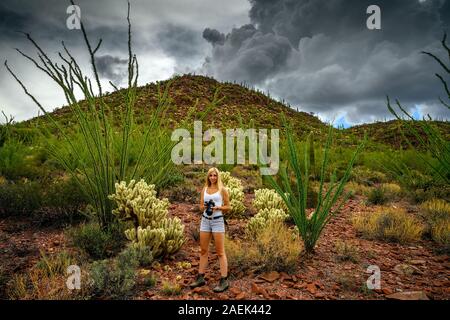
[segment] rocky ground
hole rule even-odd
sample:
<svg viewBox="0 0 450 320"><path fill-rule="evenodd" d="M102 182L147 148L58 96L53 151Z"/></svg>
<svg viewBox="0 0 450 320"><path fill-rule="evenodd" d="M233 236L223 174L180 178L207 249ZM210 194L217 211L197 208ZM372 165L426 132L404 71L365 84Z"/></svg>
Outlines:
<svg viewBox="0 0 450 320"><path fill-rule="evenodd" d="M138 285L135 292L134 299L305 299L450 299L450 271L449 256L438 252L431 241L424 240L407 245L362 239L356 232L349 219L354 212L374 210L374 206L366 207L362 198L356 198L349 201L326 228L323 235L319 241L314 255L301 257L296 271L292 274L269 272L263 274L245 273L230 270L230 289L223 293L215 294L212 290L219 279L219 265L212 243L210 251L210 265L206 275L207 285L193 290L189 289L188 285L197 275L199 246L193 235L199 225L200 217L195 204L184 202L171 203L170 215L179 217L184 222L187 242L179 252L170 259L161 262L161 267L149 271L155 273L158 280L155 286L149 289L142 284ZM47 253L70 249L61 229L51 228L38 230L28 221L9 218L0 221L0 260L4 270L9 273L25 272L29 268L40 258L40 249ZM357 259L353 261L340 261L334 245L338 239L358 249ZM369 265L377 265L381 271L381 290L368 290L365 284L370 275L366 270ZM177 276L181 276L182 291L180 295L168 296L161 291L162 280L175 281ZM227 231L231 238L242 238L245 220L230 220ZM177 262L191 262L191 268L177 268ZM246 194L246 206L251 207L252 194ZM145 269L140 269L140 277L150 272ZM255 213L249 210L248 215Z"/></svg>

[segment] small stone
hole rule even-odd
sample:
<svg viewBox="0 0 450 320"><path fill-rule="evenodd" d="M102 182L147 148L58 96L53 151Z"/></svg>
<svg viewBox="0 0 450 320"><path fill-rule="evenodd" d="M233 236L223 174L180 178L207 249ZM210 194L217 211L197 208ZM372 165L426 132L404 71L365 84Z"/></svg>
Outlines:
<svg viewBox="0 0 450 320"><path fill-rule="evenodd" d="M245 294L246 293L242 292L236 296L235 299L237 300L241 300L245 299Z"/></svg>
<svg viewBox="0 0 450 320"><path fill-rule="evenodd" d="M235 287L231 287L233 288L230 288L230 292L234 294L236 296L240 294L241 293L243 292L239 289Z"/></svg>
<svg viewBox="0 0 450 320"><path fill-rule="evenodd" d="M429 300L428 296L422 291L411 291L409 292L399 292L391 294L386 296L387 299L400 300Z"/></svg>
<svg viewBox="0 0 450 320"><path fill-rule="evenodd" d="M325 294L320 292L316 292L314 296L316 297L314 298L318 298L321 299L325 297Z"/></svg>
<svg viewBox="0 0 450 320"><path fill-rule="evenodd" d="M280 274L278 272L274 271L270 272L266 272L259 277L269 282L273 282L279 278L280 276Z"/></svg>
<svg viewBox="0 0 450 320"><path fill-rule="evenodd" d="M383 288L382 290L383 294L388 295L392 294L393 293L392 289L388 288Z"/></svg>
<svg viewBox="0 0 450 320"><path fill-rule="evenodd" d="M401 275L411 275L415 273L415 268L409 265L405 264L399 264L394 267L394 272Z"/></svg>
<svg viewBox="0 0 450 320"><path fill-rule="evenodd" d="M316 292L316 285L313 283L309 283L311 284L308 284L306 288L311 294L315 294Z"/></svg>

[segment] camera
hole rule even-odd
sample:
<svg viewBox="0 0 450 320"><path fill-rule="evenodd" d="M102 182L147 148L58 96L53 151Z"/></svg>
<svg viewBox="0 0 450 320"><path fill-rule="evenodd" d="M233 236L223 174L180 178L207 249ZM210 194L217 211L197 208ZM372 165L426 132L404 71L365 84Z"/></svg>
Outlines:
<svg viewBox="0 0 450 320"><path fill-rule="evenodd" d="M215 206L215 202L211 199L207 202L205 202L206 209L205 211L208 216L211 216L213 213L213 209L211 209Z"/></svg>

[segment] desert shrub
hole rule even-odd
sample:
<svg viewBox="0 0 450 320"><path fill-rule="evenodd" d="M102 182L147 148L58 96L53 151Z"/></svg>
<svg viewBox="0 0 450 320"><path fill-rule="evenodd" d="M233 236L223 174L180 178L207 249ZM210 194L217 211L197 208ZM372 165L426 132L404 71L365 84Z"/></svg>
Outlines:
<svg viewBox="0 0 450 320"><path fill-rule="evenodd" d="M102 259L110 256L117 252L124 244L124 238L122 230L120 227L103 230L98 224L90 222L91 223L84 223L79 226L69 229L67 232L73 246L79 248L89 255L92 259Z"/></svg>
<svg viewBox="0 0 450 320"><path fill-rule="evenodd" d="M9 183L0 184L0 216L25 215L25 214L30 215L37 209L41 207L43 202L41 186L39 183L26 181L25 182Z"/></svg>
<svg viewBox="0 0 450 320"><path fill-rule="evenodd" d="M82 213L82 209L86 206L89 201L87 196L74 179L70 178L67 180L58 180L51 183L43 192L43 199L41 207L33 212L34 219L41 225L60 224L67 223L72 224L73 222L80 221L84 216Z"/></svg>
<svg viewBox="0 0 450 320"><path fill-rule="evenodd" d="M263 209L278 209L282 210L286 212L287 211L287 207L283 200L274 189L269 189L263 188L265 189L261 189L255 190L255 198L253 201L253 205L256 210L259 211Z"/></svg>
<svg viewBox="0 0 450 320"><path fill-rule="evenodd" d="M335 243L336 259L341 262L346 261L350 261L356 263L359 261L359 253L358 248L353 245L343 241L339 240Z"/></svg>
<svg viewBox="0 0 450 320"><path fill-rule="evenodd" d="M8 283L6 288L7 296L11 299L34 300L59 300L86 299L90 297L90 290L85 273L81 272L81 289L68 290L67 283L68 278L66 273L68 264L73 262L72 258L65 252L57 254L50 256L42 255L42 258L25 274L15 274Z"/></svg>
<svg viewBox="0 0 450 320"><path fill-rule="evenodd" d="M440 244L450 246L450 205L447 201L439 199L434 199L424 202L420 207L420 213L424 218L427 224L427 231L431 236L433 240Z"/></svg>
<svg viewBox="0 0 450 320"><path fill-rule="evenodd" d="M130 250L124 250L115 259L107 260L94 261L89 270L89 276L91 280L91 289L94 295L109 298L124 298L130 295L136 283L136 269L140 264L134 251Z"/></svg>
<svg viewBox="0 0 450 320"><path fill-rule="evenodd" d="M275 221L280 221L282 222L286 220L290 217L285 211L281 209L271 208L265 208L267 209L262 209L254 216L250 219L246 227L246 233L250 238L254 238L260 233L261 233L264 228L268 227L269 224Z"/></svg>
<svg viewBox="0 0 450 320"><path fill-rule="evenodd" d="M54 255L48 256L41 250L41 256L40 260L36 263L35 267L40 270L45 274L49 276L60 275L66 275L67 267L71 265L74 261L72 257L65 251L60 252Z"/></svg>
<svg viewBox="0 0 450 320"><path fill-rule="evenodd" d="M373 188L372 188L368 194L367 200L369 204L380 205L384 204L389 201L388 200L388 199L385 188L382 186L378 186Z"/></svg>
<svg viewBox="0 0 450 320"><path fill-rule="evenodd" d="M229 172L220 171L220 176L222 181L224 185L227 189L229 193L229 195L231 210L227 213L227 217L232 218L237 218L241 217L245 211L245 207L243 203L244 199L244 195L243 188L241 181L237 178L233 177Z"/></svg>
<svg viewBox="0 0 450 320"><path fill-rule="evenodd" d="M28 148L21 142L17 140L13 139L8 139L0 148L0 175L4 176L9 180L15 180L24 175L28 170L26 158L28 154Z"/></svg>
<svg viewBox="0 0 450 320"><path fill-rule="evenodd" d="M402 192L401 186L395 183L384 183L381 185L385 192L386 196L389 200L393 200L397 199L401 196Z"/></svg>
<svg viewBox="0 0 450 320"><path fill-rule="evenodd" d="M167 280L163 280L162 282L162 286L161 291L164 295L172 296L181 294L182 289L181 287L176 281L172 282Z"/></svg>
<svg viewBox="0 0 450 320"><path fill-rule="evenodd" d="M359 184L359 183L352 181L348 181L345 187L345 191L347 192L351 192L352 196L357 195L361 196L362 195L368 195L372 189L372 187L367 186L363 184Z"/></svg>
<svg viewBox="0 0 450 320"><path fill-rule="evenodd" d="M128 245L123 251L125 255L130 256L131 256L138 261L139 265L139 266L143 267L151 265L153 261L153 255L149 248L144 246L140 246Z"/></svg>
<svg viewBox="0 0 450 320"><path fill-rule="evenodd" d="M175 186L166 188L160 192L160 196L167 198L171 202L182 202L197 203L199 199L199 193L194 185L191 180L189 180L183 183L177 184Z"/></svg>
<svg viewBox="0 0 450 320"><path fill-rule="evenodd" d="M267 271L284 271L289 272L294 271L298 263L298 260L301 249L301 245L299 240L298 233L291 230L283 223L279 222L275 222L269 224L266 228L262 229L260 233L257 234L255 239L242 241L238 240L231 240L227 237L225 242L227 257L230 268L238 269L242 270L251 269L262 272Z"/></svg>
<svg viewBox="0 0 450 320"><path fill-rule="evenodd" d="M2 299L6 298L6 289L9 278L6 272L2 266L0 266L0 299Z"/></svg>
<svg viewBox="0 0 450 320"><path fill-rule="evenodd" d="M371 214L359 215L353 217L353 224L357 230L362 233L365 237L372 239L378 239L403 243L419 240L424 230L424 227L418 219L407 213L404 209L396 208L384 207Z"/></svg>
<svg viewBox="0 0 450 320"><path fill-rule="evenodd" d="M179 218L168 218L168 210L169 202L167 198L161 200L156 197L155 185L148 185L143 179L136 183L133 179L127 187L126 182L116 183L116 193L109 197L116 202L117 208L113 210L113 214L120 220L125 221L130 221L134 224L132 228L125 230L125 237L135 245L148 247L155 257L170 255L178 251L185 242L184 235L184 226Z"/></svg>
<svg viewBox="0 0 450 320"><path fill-rule="evenodd" d="M361 184L372 186L374 184L379 183L383 183L387 181L387 175L382 172L377 171L369 169L365 167L358 166L353 169L352 172L351 176L351 180Z"/></svg>

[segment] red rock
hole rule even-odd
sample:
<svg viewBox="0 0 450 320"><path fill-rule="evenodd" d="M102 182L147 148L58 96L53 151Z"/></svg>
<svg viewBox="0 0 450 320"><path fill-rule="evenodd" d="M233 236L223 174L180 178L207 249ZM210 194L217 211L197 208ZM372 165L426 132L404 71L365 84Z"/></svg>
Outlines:
<svg viewBox="0 0 450 320"><path fill-rule="evenodd" d="M241 300L245 299L245 294L246 293L242 292L236 296L235 299L237 300Z"/></svg>
<svg viewBox="0 0 450 320"><path fill-rule="evenodd" d="M195 293L205 293L209 291L209 288L207 286L203 286L201 287L197 287L192 290Z"/></svg>
<svg viewBox="0 0 450 320"><path fill-rule="evenodd" d="M316 292L314 296L316 297L314 298L320 298L320 299L325 297L325 294L320 292Z"/></svg>
<svg viewBox="0 0 450 320"><path fill-rule="evenodd" d="M278 300L282 299L280 298L282 297L278 294L274 292L275 293L271 293L270 296L275 299Z"/></svg>
<svg viewBox="0 0 450 320"><path fill-rule="evenodd" d="M256 283L254 282L252 282L251 285L251 291L256 294L259 294L260 291L258 290L260 290Z"/></svg>
<svg viewBox="0 0 450 320"><path fill-rule="evenodd" d="M387 299L400 300L429 300L428 296L422 291L411 291L409 292L399 292L391 294L386 296Z"/></svg>
<svg viewBox="0 0 450 320"><path fill-rule="evenodd" d="M316 285L313 283L311 283L307 285L306 288L311 294L315 294L316 292Z"/></svg>
<svg viewBox="0 0 450 320"><path fill-rule="evenodd" d="M229 289L230 292L236 296L240 294L241 292L242 294L241 290L235 287L233 287Z"/></svg>
<svg viewBox="0 0 450 320"><path fill-rule="evenodd" d="M266 290L267 289L261 288L260 289L260 294L262 294L265 299L270 299L270 296Z"/></svg>
<svg viewBox="0 0 450 320"><path fill-rule="evenodd" d="M412 260L409 262L413 265L419 265L426 264L426 261L424 260Z"/></svg>
<svg viewBox="0 0 450 320"><path fill-rule="evenodd" d="M274 271L270 272L266 272L259 277L269 282L273 282L279 278L280 276L280 274L278 272Z"/></svg>

